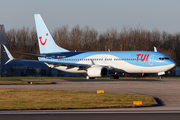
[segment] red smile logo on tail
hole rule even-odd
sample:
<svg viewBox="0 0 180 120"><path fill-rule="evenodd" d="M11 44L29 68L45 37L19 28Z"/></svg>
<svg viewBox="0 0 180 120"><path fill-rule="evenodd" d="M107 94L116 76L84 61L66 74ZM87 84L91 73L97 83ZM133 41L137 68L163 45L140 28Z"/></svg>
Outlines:
<svg viewBox="0 0 180 120"><path fill-rule="evenodd" d="M42 41L42 37L39 37L40 41L41 44L44 45L45 45L47 41L47 37L43 43ZM46 36L48 36L48 33L46 33Z"/></svg>

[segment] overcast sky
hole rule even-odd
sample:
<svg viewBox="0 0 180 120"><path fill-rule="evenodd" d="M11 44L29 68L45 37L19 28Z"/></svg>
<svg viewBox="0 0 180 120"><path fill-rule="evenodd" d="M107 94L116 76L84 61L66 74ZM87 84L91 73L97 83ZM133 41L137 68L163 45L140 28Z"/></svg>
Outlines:
<svg viewBox="0 0 180 120"><path fill-rule="evenodd" d="M13 28L22 28L23 26L31 28L35 27L34 18L34 14L39 13L42 17L51 33L56 28L60 26L68 25L70 29L78 25L81 27L88 26L91 28L93 28L99 32L104 32L108 29L115 28L119 31L121 30L123 26L126 26L134 28L139 25L145 29L152 31L153 29L157 29L161 31L165 31L171 33L180 32L180 0L0 0L0 24L5 24L5 31L9 30Z"/></svg>

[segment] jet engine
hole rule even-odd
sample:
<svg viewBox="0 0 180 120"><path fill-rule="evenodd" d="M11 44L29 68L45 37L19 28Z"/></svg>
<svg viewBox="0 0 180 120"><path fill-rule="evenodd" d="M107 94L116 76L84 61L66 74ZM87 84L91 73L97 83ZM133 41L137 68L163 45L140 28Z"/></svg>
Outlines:
<svg viewBox="0 0 180 120"><path fill-rule="evenodd" d="M98 66L93 66L95 67L90 67L87 71L88 76L91 77L103 77L108 75L109 73L108 74L108 69L106 67Z"/></svg>

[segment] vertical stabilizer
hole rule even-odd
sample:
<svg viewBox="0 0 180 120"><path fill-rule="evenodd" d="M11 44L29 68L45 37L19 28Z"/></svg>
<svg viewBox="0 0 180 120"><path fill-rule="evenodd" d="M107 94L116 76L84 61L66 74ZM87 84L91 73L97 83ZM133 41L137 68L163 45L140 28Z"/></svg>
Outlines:
<svg viewBox="0 0 180 120"><path fill-rule="evenodd" d="M65 49L58 46L55 42L46 26L41 16L39 15L41 14L36 14L34 15L35 19L36 29L37 32L39 47L41 55L43 53L47 53L62 52L67 52L69 51Z"/></svg>

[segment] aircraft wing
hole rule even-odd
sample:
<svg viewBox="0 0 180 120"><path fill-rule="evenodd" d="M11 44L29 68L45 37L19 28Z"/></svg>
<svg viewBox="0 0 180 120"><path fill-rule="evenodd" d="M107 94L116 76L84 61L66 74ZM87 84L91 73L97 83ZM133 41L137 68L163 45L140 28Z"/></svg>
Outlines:
<svg viewBox="0 0 180 120"><path fill-rule="evenodd" d="M48 66L52 68L61 66L65 66L73 68L74 67L84 68L85 69L90 67L90 65L84 64L68 63L60 62L50 62L44 61L46 62L40 61L46 64Z"/></svg>
<svg viewBox="0 0 180 120"><path fill-rule="evenodd" d="M26 53L14 52L11 51L11 53L19 54L24 55L32 56L39 57L47 57L45 55L41 55L33 54Z"/></svg>
<svg viewBox="0 0 180 120"><path fill-rule="evenodd" d="M91 65L83 64L69 63L57 62L49 61L45 61L33 60L19 59L15 59L12 61L17 61L30 62L39 62L43 63L52 68L60 66L74 67L85 68L89 68L90 66Z"/></svg>

